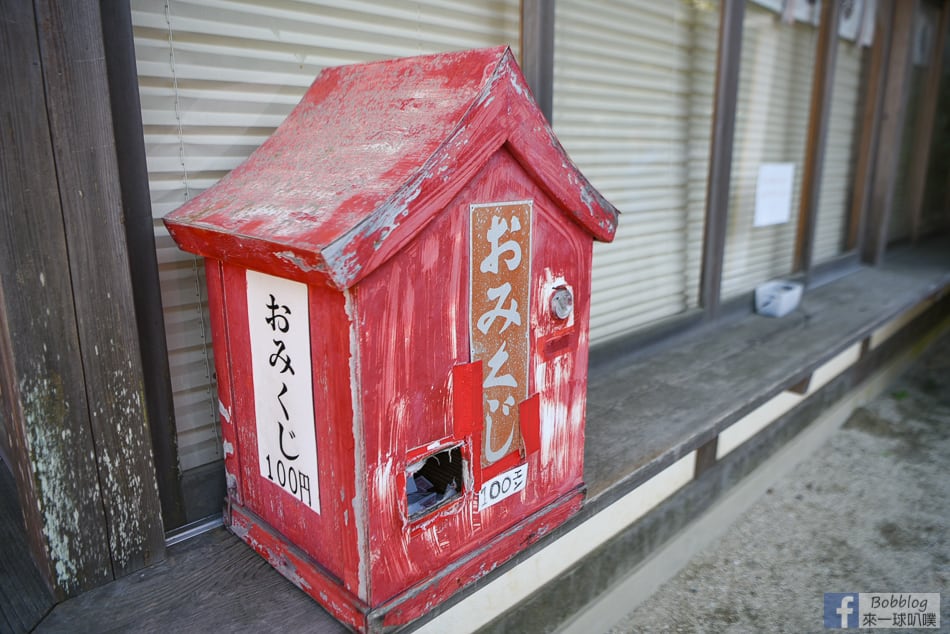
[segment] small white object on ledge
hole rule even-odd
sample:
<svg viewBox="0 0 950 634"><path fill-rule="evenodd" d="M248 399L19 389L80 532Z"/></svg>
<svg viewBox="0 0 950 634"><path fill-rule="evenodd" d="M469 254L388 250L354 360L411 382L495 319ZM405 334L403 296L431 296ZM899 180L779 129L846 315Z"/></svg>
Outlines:
<svg viewBox="0 0 950 634"><path fill-rule="evenodd" d="M800 283L783 280L773 280L757 286L755 290L755 309L758 314L771 317L782 317L794 310L800 302L804 286Z"/></svg>

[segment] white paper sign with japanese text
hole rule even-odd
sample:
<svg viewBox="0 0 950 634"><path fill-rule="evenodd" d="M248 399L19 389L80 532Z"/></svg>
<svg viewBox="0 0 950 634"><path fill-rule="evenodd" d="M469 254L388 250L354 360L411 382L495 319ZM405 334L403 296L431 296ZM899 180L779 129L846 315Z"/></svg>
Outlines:
<svg viewBox="0 0 950 634"><path fill-rule="evenodd" d="M247 270L247 299L259 464L261 476L272 482L318 514L320 510L311 358L308 290L306 284Z"/></svg>
<svg viewBox="0 0 950 634"><path fill-rule="evenodd" d="M790 216L794 183L795 163L765 163L760 165L757 179L755 197L754 226L759 227L786 223L790 220Z"/></svg>
<svg viewBox="0 0 950 634"><path fill-rule="evenodd" d="M478 510L481 511L523 490L526 486L527 474L527 464L522 464L515 468L505 472L483 483L479 491Z"/></svg>

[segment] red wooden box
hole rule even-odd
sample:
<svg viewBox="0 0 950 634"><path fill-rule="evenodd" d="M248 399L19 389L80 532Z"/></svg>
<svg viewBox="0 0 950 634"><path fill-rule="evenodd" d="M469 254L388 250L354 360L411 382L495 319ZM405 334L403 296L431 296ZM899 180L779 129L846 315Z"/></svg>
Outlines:
<svg viewBox="0 0 950 634"><path fill-rule="evenodd" d="M563 522L581 505L592 241L613 238L618 214L574 167L536 106L509 49L497 48L326 69L272 137L228 176L166 218L169 231L183 249L206 257L228 487L226 518L231 530L344 623L363 632L409 623Z"/></svg>

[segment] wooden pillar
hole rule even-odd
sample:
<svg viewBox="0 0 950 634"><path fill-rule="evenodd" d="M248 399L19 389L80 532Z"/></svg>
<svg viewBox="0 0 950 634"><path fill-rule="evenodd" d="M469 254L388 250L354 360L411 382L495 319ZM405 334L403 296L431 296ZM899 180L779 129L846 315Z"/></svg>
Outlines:
<svg viewBox="0 0 950 634"><path fill-rule="evenodd" d="M891 33L889 20L891 12L889 4L886 8L882 3L876 7L873 39L868 66L867 77L863 92L864 105L860 125L861 129L855 167L853 193L846 240L846 250L862 253L864 241L867 237L868 211L870 206L871 188L873 181L873 172L878 145L880 128L878 124L882 108L887 64L890 49Z"/></svg>
<svg viewBox="0 0 950 634"><path fill-rule="evenodd" d="M824 2L821 8L821 20L816 51L815 71L813 75L808 131L807 135L800 207L795 249L795 270L808 272L812 267L814 238L824 161L826 140L830 116L836 61L840 7L839 2Z"/></svg>
<svg viewBox="0 0 950 634"><path fill-rule="evenodd" d="M0 145L0 362L4 427L31 548L57 597L70 596L164 558L164 539L146 415L143 376L134 311L98 2L12 0L4 4L4 20L0 21L0 78L5 88L0 97L4 139Z"/></svg>
<svg viewBox="0 0 950 634"><path fill-rule="evenodd" d="M136 67L130 6L128 2L105 2L100 4L110 100L130 269L145 383L145 396L165 529L169 530L183 525L186 520L178 466L177 433L154 233L137 71Z"/></svg>
<svg viewBox="0 0 950 634"><path fill-rule="evenodd" d="M940 93L941 80L943 72L943 60L946 35L950 18L950 7L945 2L939 12L935 41L932 45L927 79L921 104L914 142L915 151L911 154L911 165L909 171L911 182L909 194L909 208L911 216L911 235L914 242L921 238L924 198L933 141L937 109Z"/></svg>
<svg viewBox="0 0 950 634"><path fill-rule="evenodd" d="M535 97L536 102L548 121L552 123L553 99L554 43L555 0L521 0L521 43L520 60L525 78Z"/></svg>
<svg viewBox="0 0 950 634"><path fill-rule="evenodd" d="M864 238L861 245L863 261L876 265L882 263L887 241L902 144L908 89L908 81L914 33L913 29L918 0L882 1L878 7L876 37L886 30L890 30L890 45L885 59L882 101L878 119L872 124L879 127L871 182L869 186L870 197Z"/></svg>
<svg viewBox="0 0 950 634"><path fill-rule="evenodd" d="M718 315L720 304L720 291L728 220L730 185L737 99L738 93L745 0L721 0L716 83L706 202L706 218L704 234L702 266L699 297L706 319L713 319Z"/></svg>

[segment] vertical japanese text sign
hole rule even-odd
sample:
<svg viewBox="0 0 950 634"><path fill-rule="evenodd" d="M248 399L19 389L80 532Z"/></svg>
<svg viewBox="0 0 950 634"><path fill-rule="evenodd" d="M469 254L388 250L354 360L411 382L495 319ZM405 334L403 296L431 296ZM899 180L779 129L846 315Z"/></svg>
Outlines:
<svg viewBox="0 0 950 634"><path fill-rule="evenodd" d="M319 514L319 496L311 361L310 330L307 285L247 270L247 297L259 465L261 476L272 482Z"/></svg>
<svg viewBox="0 0 950 634"><path fill-rule="evenodd" d="M522 447L518 405L528 397L528 338L530 318L530 274L532 201L471 205L471 299L470 334L472 361L481 360L483 365L483 406L484 414L481 459L482 466L489 466Z"/></svg>

